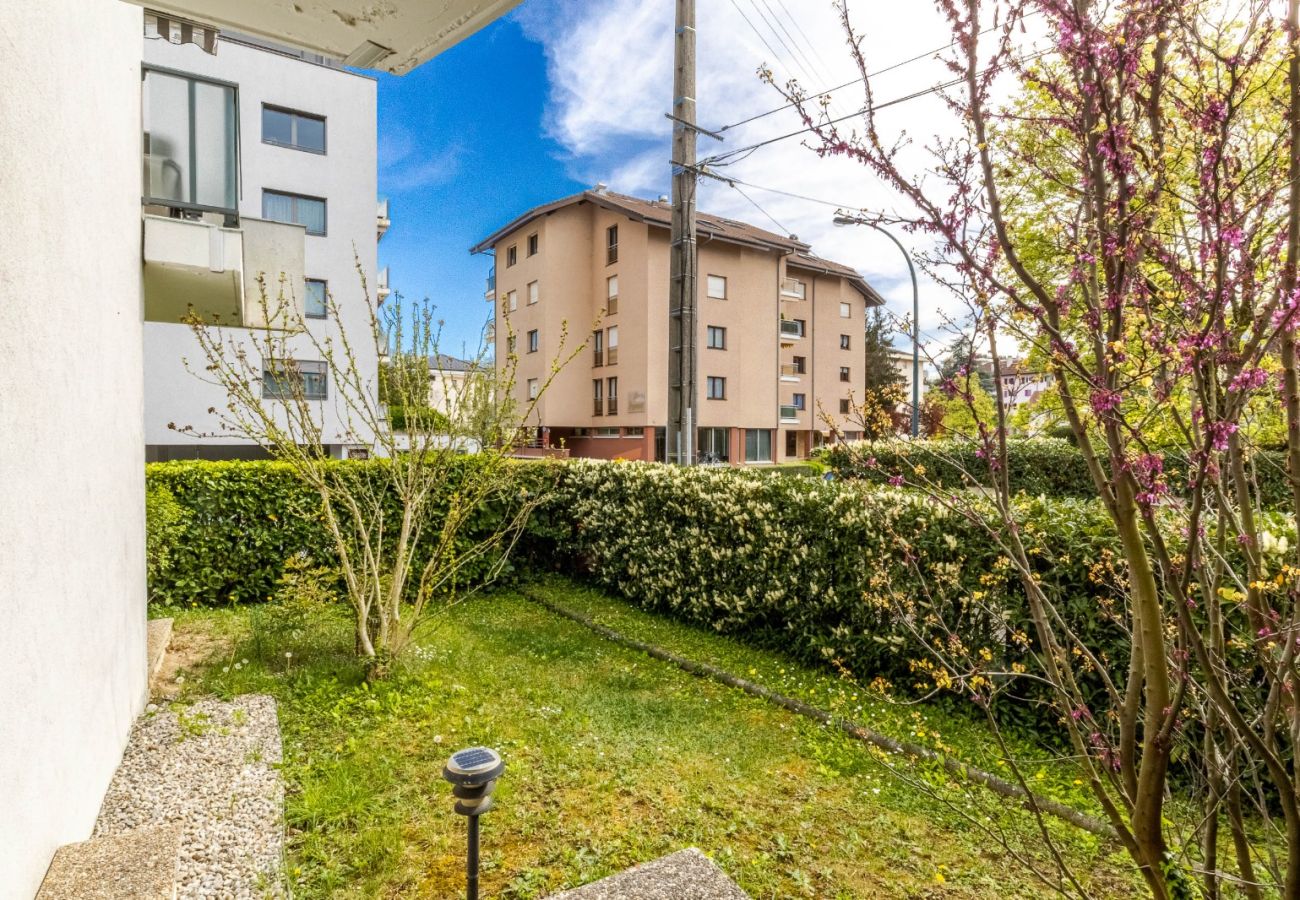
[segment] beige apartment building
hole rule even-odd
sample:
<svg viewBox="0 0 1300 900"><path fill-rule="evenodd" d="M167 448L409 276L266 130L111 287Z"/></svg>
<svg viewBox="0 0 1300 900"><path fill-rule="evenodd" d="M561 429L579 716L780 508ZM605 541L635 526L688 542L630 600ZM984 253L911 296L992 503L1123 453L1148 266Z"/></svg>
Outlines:
<svg viewBox="0 0 1300 900"><path fill-rule="evenodd" d="M485 297L494 302L498 365L504 363L511 345L518 360L515 391L521 404L543 389L554 363L568 358L585 340L587 344L555 377L528 423L541 447L564 447L574 456L663 461L667 414L670 204L617 194L598 187L530 210L484 240L472 252L493 253L496 266ZM806 243L721 217L698 214L697 447L701 462L767 464L804 458L837 432L848 439L858 436L850 416L850 399L863 394L864 326L866 308L884 301L853 268L815 257Z"/></svg>

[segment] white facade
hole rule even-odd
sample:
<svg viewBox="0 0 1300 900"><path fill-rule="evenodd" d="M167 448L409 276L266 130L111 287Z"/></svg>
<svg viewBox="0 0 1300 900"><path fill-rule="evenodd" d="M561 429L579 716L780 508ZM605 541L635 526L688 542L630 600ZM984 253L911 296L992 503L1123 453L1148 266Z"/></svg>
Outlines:
<svg viewBox="0 0 1300 900"><path fill-rule="evenodd" d="M902 379L905 399L904 403L907 410L911 409L914 374L913 357L911 350L889 349L889 355L892 366ZM926 389L925 376L926 359L923 353L920 358L921 378L918 397L923 404Z"/></svg>
<svg viewBox="0 0 1300 900"><path fill-rule="evenodd" d="M158 39L144 41L144 66L186 73L236 85L239 134L239 213L241 221L268 218L264 190L325 199L325 235L304 234L302 277L326 282L342 320L308 318L308 325L319 341L343 327L363 373L378 373L360 267L373 303L377 287L377 155L376 84L371 78L223 34L214 57L192 44L175 45ZM262 455L247 439L220 436L220 421L207 410L225 408L226 392L203 377L203 354L188 324L149 322L145 326L145 438L149 460L195 457L245 457ZM324 153L269 142L263 128L264 105L324 119ZM319 404L326 442L338 457L350 446L369 446L368 435L346 435L346 412L338 402L336 373L328 372L328 398ZM304 335L291 341L293 359L310 362L323 361ZM268 284L277 284L280 271L263 270ZM229 338L248 337L246 330L225 329Z"/></svg>
<svg viewBox="0 0 1300 900"><path fill-rule="evenodd" d="M33 897L57 846L88 837L105 791L146 695L146 617L142 403L140 160L140 9L115 2L44 0L0 15L0 60L12 77L0 91L0 345L0 417L6 434L0 449L0 744L0 899L17 900Z"/></svg>
<svg viewBox="0 0 1300 900"><path fill-rule="evenodd" d="M0 900L26 900L34 895L58 846L87 838L146 692L146 603L144 525L144 402L141 111L141 43L144 20L139 6L107 0L43 0L0 15L0 62L13 76L0 91L0 370L0 419L6 424L0 465L0 781ZM416 65L506 10L512 0L459 0L434 6L420 0L387 0L382 17L358 0L301 0L285 5L243 0L221 5L224 24L308 47L329 48L331 35L363 50L374 44L392 49L393 64ZM372 228L375 210L372 188L364 201Z"/></svg>

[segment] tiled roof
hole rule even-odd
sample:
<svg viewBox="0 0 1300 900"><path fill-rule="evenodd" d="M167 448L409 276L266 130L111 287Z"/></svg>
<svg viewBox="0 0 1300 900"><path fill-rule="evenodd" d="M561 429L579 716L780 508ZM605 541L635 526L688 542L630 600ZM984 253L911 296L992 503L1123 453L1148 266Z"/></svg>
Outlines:
<svg viewBox="0 0 1300 900"><path fill-rule="evenodd" d="M873 305L883 305L883 299L854 268L821 258L812 253L810 245L792 236L783 236L740 221L700 212L697 216L697 239L702 242L716 240L790 253L790 264L807 270L844 277ZM672 204L601 190L587 190L532 209L487 237L471 249L472 254L489 250L504 236L524 227L533 220L557 210L583 202L589 202L604 208L621 212L633 219L671 229Z"/></svg>
<svg viewBox="0 0 1300 900"><path fill-rule="evenodd" d="M474 362L465 360L444 354L439 354L429 359L430 369L442 372L467 372L474 371L477 367Z"/></svg>

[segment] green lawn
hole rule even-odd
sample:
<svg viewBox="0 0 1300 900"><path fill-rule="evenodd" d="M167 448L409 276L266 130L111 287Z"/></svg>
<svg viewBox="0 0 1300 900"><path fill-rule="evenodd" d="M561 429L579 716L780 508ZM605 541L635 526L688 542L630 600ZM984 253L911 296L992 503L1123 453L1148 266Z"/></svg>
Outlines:
<svg viewBox="0 0 1300 900"><path fill-rule="evenodd" d="M264 609L187 612L177 619L178 638L216 638L222 649L186 681L181 701L200 694L270 693L278 698L285 745L291 875L297 896L453 897L463 885L463 820L452 814L449 787L438 774L450 751L479 742L498 748L508 761L495 810L483 819L485 897L537 898L691 845L703 849L754 897L1038 897L1046 894L972 818L1042 860L1043 842L1017 805L982 791L954 789L935 769L913 769L770 704L616 645L510 591L467 600L441 617L398 673L377 685L366 685L353 658L346 616L319 615L299 629L270 627ZM984 726L935 706L902 706L881 700L860 686L718 636L636 610L586 588L555 580L535 589L628 635L716 665L898 737L937 746L1002 772ZM1117 850L1067 826L1053 826L1077 872L1098 897L1134 896ZM1087 807L1071 772L1037 763L1030 770L1035 789ZM1019 743L1014 752L1030 761L1043 752Z"/></svg>

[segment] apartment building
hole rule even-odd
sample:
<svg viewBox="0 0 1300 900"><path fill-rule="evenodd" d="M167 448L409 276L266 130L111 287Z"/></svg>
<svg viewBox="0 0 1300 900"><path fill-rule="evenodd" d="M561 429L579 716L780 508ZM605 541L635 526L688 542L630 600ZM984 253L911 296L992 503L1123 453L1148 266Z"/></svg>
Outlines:
<svg viewBox="0 0 1300 900"><path fill-rule="evenodd" d="M667 418L670 204L618 194L599 187L527 211L472 249L494 255L495 267L486 297L494 302L498 365L515 353L517 401L527 403L545 384L553 362L564 359L586 338L589 345L556 375L528 424L541 446L563 446L576 456L664 461ZM863 338L866 309L884 301L853 268L814 256L808 244L731 219L698 215L697 445L700 461L733 464L768 464L805 458L835 430L854 438L849 401L864 391Z"/></svg>
<svg viewBox="0 0 1300 900"><path fill-rule="evenodd" d="M391 225L387 201L377 199L376 81L326 57L241 34L216 34L209 49L191 42L173 43L159 33L158 16L146 16L143 64L144 207L154 227L175 230L177 242L201 223L211 239L226 242L259 230L279 236L255 256L252 241L244 239L244 271L236 277L233 265L199 284L189 271L178 274L170 259L146 268L146 301L150 320L144 325L146 458L150 461L186 458L258 458L265 452L244 438L223 434L215 411L226 407L225 389L202 377L204 356L192 329L181 321L197 293L226 290L233 277L242 280L242 297L221 320L260 325L260 273L272 297L283 287L296 298L309 330L318 342L345 329L362 373L378 372L362 275L374 299L387 291L387 272L377 270L377 241ZM336 457L368 453L371 437L349 428L334 395L335 377L307 334L292 336L286 348L318 406L325 442ZM244 345L256 361L261 357L248 328L223 328L225 339ZM263 381L265 403L276 404L274 374ZM263 374L272 373L277 361L261 360ZM337 320L327 306L327 292L337 306Z"/></svg>
<svg viewBox="0 0 1300 900"><path fill-rule="evenodd" d="M0 18L0 56L12 73L0 106L0 193L6 207L0 219L0 414L7 438L0 446L0 477L8 515L0 516L0 605L6 618L0 639L0 719L11 724L0 744L0 900L27 900L36 893L56 847L89 837L106 789L147 694L144 487L144 321L160 316L155 268L190 281L189 296L199 312L243 313L244 276L262 258L293 264L306 249L305 227L245 220L233 228L142 212L142 41L146 17L138 2L45 0ZM218 27L250 32L360 66L404 74L509 10L516 0L386 1L380 14L371 0L296 0L291 4L197 0L151 0L151 10L173 15L181 38L204 39ZM130 887L105 883L103 892L126 897ZM214 134L195 133L211 151ZM228 145L217 129L216 152Z"/></svg>

